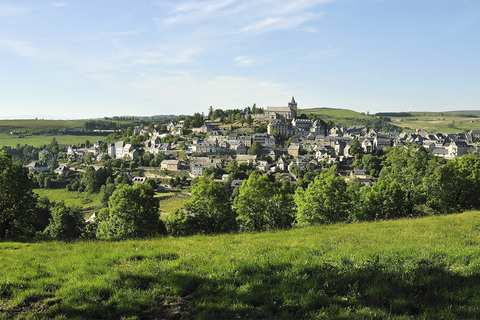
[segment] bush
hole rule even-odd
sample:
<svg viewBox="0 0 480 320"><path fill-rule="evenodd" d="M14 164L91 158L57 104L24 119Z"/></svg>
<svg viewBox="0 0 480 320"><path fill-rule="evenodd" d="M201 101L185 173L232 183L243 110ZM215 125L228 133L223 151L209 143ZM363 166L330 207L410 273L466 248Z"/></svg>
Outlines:
<svg viewBox="0 0 480 320"><path fill-rule="evenodd" d="M44 233L52 238L59 240L70 241L81 237L85 230L85 222L82 214L78 208L72 207L68 207L62 202L54 206L51 213L52 217L48 226L44 231Z"/></svg>
<svg viewBox="0 0 480 320"><path fill-rule="evenodd" d="M154 192L150 185L144 184L138 184L133 186L127 185L121 185L113 193L108 203L108 210L101 210L99 213L97 236L108 239L123 239L128 238L153 236L157 234L159 221L158 201L154 196Z"/></svg>

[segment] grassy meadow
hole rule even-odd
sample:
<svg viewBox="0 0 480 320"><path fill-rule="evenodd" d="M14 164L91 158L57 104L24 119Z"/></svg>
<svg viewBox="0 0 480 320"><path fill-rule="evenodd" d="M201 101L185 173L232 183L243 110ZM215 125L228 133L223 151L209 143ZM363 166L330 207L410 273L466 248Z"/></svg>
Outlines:
<svg viewBox="0 0 480 320"><path fill-rule="evenodd" d="M411 117L390 117L393 124L403 128L407 131L413 131L416 129L424 129L430 132L442 132L446 133L451 132L461 132L480 129L480 118L477 118L478 115L473 110L467 113L472 116L463 115L455 112L410 112Z"/></svg>
<svg viewBox="0 0 480 320"><path fill-rule="evenodd" d="M91 193L85 192L72 191L68 191L65 189L48 189L38 188L33 190L35 194L41 197L47 197L50 201L59 202L64 201L67 206L74 206L82 208L85 213L89 214L99 210L102 207L100 194Z"/></svg>
<svg viewBox="0 0 480 320"><path fill-rule="evenodd" d="M12 131L21 132L26 132L33 133L41 131L50 130L64 130L67 128L83 128L85 121L83 120L56 120L22 119L16 120L0 120L0 131L3 132L8 133Z"/></svg>
<svg viewBox="0 0 480 320"><path fill-rule="evenodd" d="M79 145L83 143L88 140L92 143L99 140L102 140L106 137L97 135L70 135L66 134L62 135L47 134L23 135L22 136L16 135L12 135L4 133L0 133L0 147L6 146L15 147L19 144L20 146L26 145L30 145L37 148L44 145L48 145L54 137L56 139L60 146L68 146L74 144Z"/></svg>
<svg viewBox="0 0 480 320"><path fill-rule="evenodd" d="M183 204L187 201L187 197L181 194L177 193L170 192L168 193L157 193L156 197L159 199L159 208L163 216L165 216L169 214L174 212L176 210L181 208Z"/></svg>
<svg viewBox="0 0 480 320"><path fill-rule="evenodd" d="M56 242L29 243L7 242L0 243L0 318L114 319L143 319L147 318L176 319L386 319L454 319L480 318L480 212L467 212L462 214L380 222L321 226L273 232L175 238L170 237L116 242L100 241L68 243Z"/></svg>
<svg viewBox="0 0 480 320"><path fill-rule="evenodd" d="M401 115L395 116L388 116L391 120L391 124L402 128L408 132L413 132L417 129L424 129L430 132L440 132L444 133L469 131L474 129L480 131L480 111L455 111L453 112L407 112L412 116L406 117ZM352 125L361 124L366 120L373 120L375 115L367 115L351 110L345 109L323 108L314 108L310 109L300 109L300 113L319 115L325 121L332 121L336 124L347 127Z"/></svg>
<svg viewBox="0 0 480 320"><path fill-rule="evenodd" d="M322 120L327 121L332 121L337 125L348 127L356 124L358 125L362 123L357 120L373 120L373 116L367 115L351 110L346 109L324 108L314 108L310 109L300 109L298 114L304 113L308 115L310 114L319 116Z"/></svg>

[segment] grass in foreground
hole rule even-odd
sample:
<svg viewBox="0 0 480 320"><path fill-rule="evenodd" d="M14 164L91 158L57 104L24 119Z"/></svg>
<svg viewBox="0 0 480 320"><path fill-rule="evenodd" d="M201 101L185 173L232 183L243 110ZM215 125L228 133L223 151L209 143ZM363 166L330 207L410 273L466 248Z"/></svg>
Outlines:
<svg viewBox="0 0 480 320"><path fill-rule="evenodd" d="M64 319L103 318L128 319L161 318L170 319L187 318L216 319L249 318L294 319L343 319L480 318L480 238L480 212L469 212L463 214L430 218L344 225L321 226L280 232L125 241L121 242L35 243L0 242L0 318L53 318Z"/></svg>

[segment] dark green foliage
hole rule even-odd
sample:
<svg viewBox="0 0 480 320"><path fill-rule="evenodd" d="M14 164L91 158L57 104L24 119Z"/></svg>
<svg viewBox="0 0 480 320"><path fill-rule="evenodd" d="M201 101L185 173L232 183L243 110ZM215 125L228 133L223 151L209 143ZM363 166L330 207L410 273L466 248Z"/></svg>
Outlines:
<svg viewBox="0 0 480 320"><path fill-rule="evenodd" d="M37 201L34 213L33 226L33 232L43 232L50 222L51 217L52 219L51 210L52 204L47 197L40 197Z"/></svg>
<svg viewBox="0 0 480 320"><path fill-rule="evenodd" d="M209 234L236 231L237 227L235 218L235 214L232 209L229 197L222 184L215 182L210 177L202 177L195 180L192 185L191 192L191 198L186 202L182 208L167 216L167 228L169 232L174 235L187 235L199 233Z"/></svg>
<svg viewBox="0 0 480 320"><path fill-rule="evenodd" d="M238 196L234 199L234 204L238 215L237 219L242 229L256 231L281 229L291 227L294 220L294 203L291 195L287 189L281 184L277 182L271 182L266 176L262 176L259 172L255 171L243 183L239 189Z"/></svg>
<svg viewBox="0 0 480 320"><path fill-rule="evenodd" d="M101 202L104 207L108 206L108 202L110 198L111 194L112 195L116 188L114 184L112 183L108 183L106 184L101 186L100 191L101 198Z"/></svg>
<svg viewBox="0 0 480 320"><path fill-rule="evenodd" d="M339 177L330 171L325 171L315 178L315 180L309 184L306 190L300 187L296 189L294 200L297 206L297 214L296 219L298 225L303 226L322 223L329 223L348 220L350 199L347 193L347 185L344 178Z"/></svg>
<svg viewBox="0 0 480 320"><path fill-rule="evenodd" d="M0 239L10 236L18 236L31 232L31 223L34 218L34 211L36 198L31 189L31 180L29 179L27 169L20 164L13 163L11 157L4 151L0 151Z"/></svg>
<svg viewBox="0 0 480 320"><path fill-rule="evenodd" d="M100 190L101 184L100 184L96 170L93 167L90 166L86 167L86 168L82 178L82 183L85 187L85 191L90 193L97 192Z"/></svg>
<svg viewBox="0 0 480 320"><path fill-rule="evenodd" d="M356 139L352 139L351 143L350 141L350 145L349 154L352 156L356 156L354 155L361 154L362 152L362 148L360 143L358 139L354 138Z"/></svg>
<svg viewBox="0 0 480 320"><path fill-rule="evenodd" d="M64 206L66 205L62 202L54 205L51 211L51 216L50 223L44 231L45 234L54 239L68 241L70 241L81 237L85 230L85 221L81 212L78 208Z"/></svg>
<svg viewBox="0 0 480 320"><path fill-rule="evenodd" d="M250 155L255 155L259 156L262 149L262 145L261 144L257 142L253 142L250 148L249 148L247 153Z"/></svg>
<svg viewBox="0 0 480 320"><path fill-rule="evenodd" d="M153 236L157 234L159 213L158 210L159 205L157 200L154 196L154 192L150 185L144 184L137 184L133 186L125 185L119 186L113 193L108 203L108 211L99 215L98 224L98 236L102 238L112 239L110 238L119 239Z"/></svg>
<svg viewBox="0 0 480 320"><path fill-rule="evenodd" d="M369 154L365 154L367 155L363 155L362 160L363 169L366 170L369 175L376 177L378 177L382 167L381 162L382 164L382 158Z"/></svg>
<svg viewBox="0 0 480 320"><path fill-rule="evenodd" d="M480 208L480 158L473 155L467 155L453 159L442 166L437 168L435 172L435 183L429 203L438 211L444 213L449 213L476 208Z"/></svg>

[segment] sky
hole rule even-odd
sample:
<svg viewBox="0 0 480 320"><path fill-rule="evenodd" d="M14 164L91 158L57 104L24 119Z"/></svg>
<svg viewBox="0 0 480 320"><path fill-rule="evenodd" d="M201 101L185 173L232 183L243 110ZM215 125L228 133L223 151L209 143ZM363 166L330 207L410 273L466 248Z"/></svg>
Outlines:
<svg viewBox="0 0 480 320"><path fill-rule="evenodd" d="M209 107L227 109L244 108L255 103L257 107L286 106L294 95L299 108L327 107L348 109L366 112L480 110L480 0L204 0L200 1L164 0L0 0L0 119L34 117L79 119L128 115L145 116L172 114L208 113Z"/></svg>

